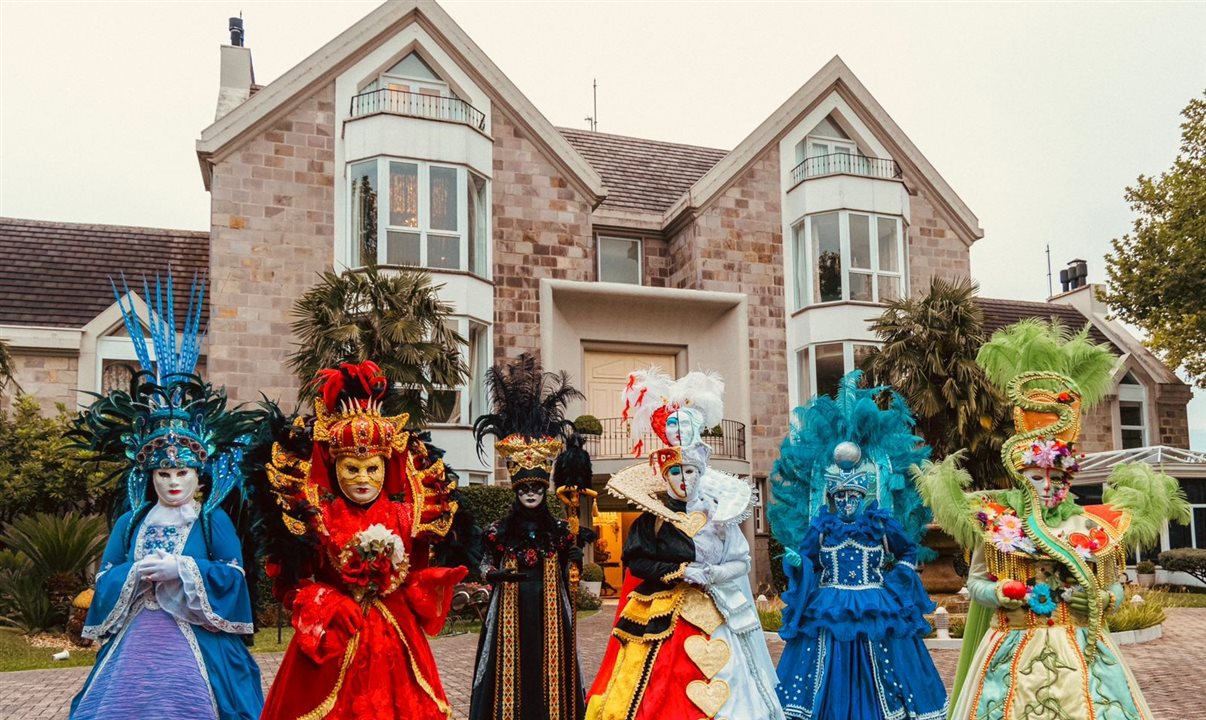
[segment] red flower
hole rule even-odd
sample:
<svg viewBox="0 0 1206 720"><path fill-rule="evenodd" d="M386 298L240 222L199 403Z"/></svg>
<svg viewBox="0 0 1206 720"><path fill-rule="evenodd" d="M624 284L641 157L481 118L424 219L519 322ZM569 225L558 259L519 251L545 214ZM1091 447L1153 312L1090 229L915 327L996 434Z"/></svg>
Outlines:
<svg viewBox="0 0 1206 720"><path fill-rule="evenodd" d="M346 584L354 586L363 587L367 586L371 581L372 570L357 553L351 553L351 555L341 568L341 578Z"/></svg>

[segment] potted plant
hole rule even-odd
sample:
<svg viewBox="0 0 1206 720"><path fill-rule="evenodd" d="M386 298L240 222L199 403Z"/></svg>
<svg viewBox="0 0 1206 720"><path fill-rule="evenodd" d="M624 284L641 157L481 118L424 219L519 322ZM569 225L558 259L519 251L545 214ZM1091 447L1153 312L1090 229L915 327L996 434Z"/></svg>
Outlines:
<svg viewBox="0 0 1206 720"><path fill-rule="evenodd" d="M592 415L587 414L580 416L573 421L575 431L584 435L592 435L597 436L602 434L603 430L601 422L598 418Z"/></svg>
<svg viewBox="0 0 1206 720"><path fill-rule="evenodd" d="M601 596L601 589L603 577L603 570L601 566L595 563L586 563L583 568L580 580L580 585L582 589L597 597Z"/></svg>
<svg viewBox="0 0 1206 720"><path fill-rule="evenodd" d="M1138 584L1143 587L1152 587L1155 583L1156 578L1155 573L1156 568L1154 563L1147 560L1139 562L1136 566L1136 571Z"/></svg>

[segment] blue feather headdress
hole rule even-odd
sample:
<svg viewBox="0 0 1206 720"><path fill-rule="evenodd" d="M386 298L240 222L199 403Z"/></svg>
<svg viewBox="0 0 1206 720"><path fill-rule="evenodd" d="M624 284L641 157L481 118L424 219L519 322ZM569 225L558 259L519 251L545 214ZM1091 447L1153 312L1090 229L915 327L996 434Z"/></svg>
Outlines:
<svg viewBox="0 0 1206 720"><path fill-rule="evenodd" d="M175 314L173 279L169 273L165 283L156 277L153 296L145 279L143 286L147 298L149 338L145 335L128 285L123 278L123 292L113 283L115 296L141 368L132 393L119 390L96 396L95 402L78 416L69 435L76 447L91 451L96 459L125 461L125 507L137 513L146 511L153 502L148 489L149 474L153 468L186 467L196 468L207 491L200 511L204 516L243 484L242 457L253 427L251 413L235 409L228 411L225 393L203 382L196 372L202 340L201 320L205 285L194 279L189 295L189 305L182 331L178 331Z"/></svg>
<svg viewBox="0 0 1206 720"><path fill-rule="evenodd" d="M930 449L913 431L916 422L902 396L887 387L865 388L859 386L862 371L854 371L842 377L835 397L819 396L793 411L791 427L781 446L781 453L772 470L770 478L773 496L768 512L773 534L789 550L797 549L813 519L827 504L827 487L835 468L835 451L841 443L854 443L861 450L860 485L866 488L868 499L877 500L880 507L894 515L914 541L920 541L932 517L913 485L908 469L929 457ZM933 553L922 548L923 559Z"/></svg>

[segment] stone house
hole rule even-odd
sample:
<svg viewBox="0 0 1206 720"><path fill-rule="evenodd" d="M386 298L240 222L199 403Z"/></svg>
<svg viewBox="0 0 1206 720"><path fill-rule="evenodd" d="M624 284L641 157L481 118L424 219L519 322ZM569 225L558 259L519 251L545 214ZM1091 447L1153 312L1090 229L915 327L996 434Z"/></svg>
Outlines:
<svg viewBox="0 0 1206 720"><path fill-rule="evenodd" d="M619 390L630 370L655 363L678 375L694 369L718 370L726 379L725 420L710 438L717 467L754 478L762 494L793 406L832 387L876 342L867 325L886 301L926 288L932 275L970 275L969 247L984 236L975 215L839 57L829 61L730 151L554 127L439 5L428 0L388 1L268 85L255 85L250 50L237 44L222 47L217 118L195 141L203 183L211 198L211 232L142 231L202 250L211 284L206 371L238 400L296 398L297 382L283 362L294 342L289 329L291 305L325 269L355 270L373 258L384 267L424 267L453 306L473 375L464 387L445 389L433 435L467 483L493 482L494 458L477 459L468 426L486 405L483 372L493 362L535 350L551 370L567 370L588 398L570 413L595 415L604 430L591 444L600 489L609 474L632 461L619 417ZM989 317L1056 313L1078 327L1088 320L1128 358L1118 395L1094 420L1092 443L1118 449L1142 426L1144 444L1187 444L1186 387L1097 307L1086 290L1039 303L985 300ZM22 386L50 400L78 400L73 391L101 387L105 361L89 347L87 323L119 338L110 307L99 300L85 313L63 319L0 311L0 337L14 340ZM598 547L611 584L619 586L616 548L634 515L603 493L596 521L609 547ZM762 512L747 524L761 578L769 571ZM55 380L39 379L38 357L63 365ZM31 336L70 333L53 354ZM1129 377L1142 389L1140 424L1135 423ZM88 227L51 224L46 233L88 234ZM0 249L17 244L0 225Z"/></svg>

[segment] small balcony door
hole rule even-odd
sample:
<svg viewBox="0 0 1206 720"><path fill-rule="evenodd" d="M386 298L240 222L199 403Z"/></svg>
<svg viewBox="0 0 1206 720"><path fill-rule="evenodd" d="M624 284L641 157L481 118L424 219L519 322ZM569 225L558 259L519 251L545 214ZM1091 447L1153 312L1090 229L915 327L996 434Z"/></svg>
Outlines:
<svg viewBox="0 0 1206 720"><path fill-rule="evenodd" d="M584 393L587 397L587 412L600 419L621 417L623 407L621 396L630 372L656 365L673 378L676 372L674 353L635 353L586 350L584 354Z"/></svg>

